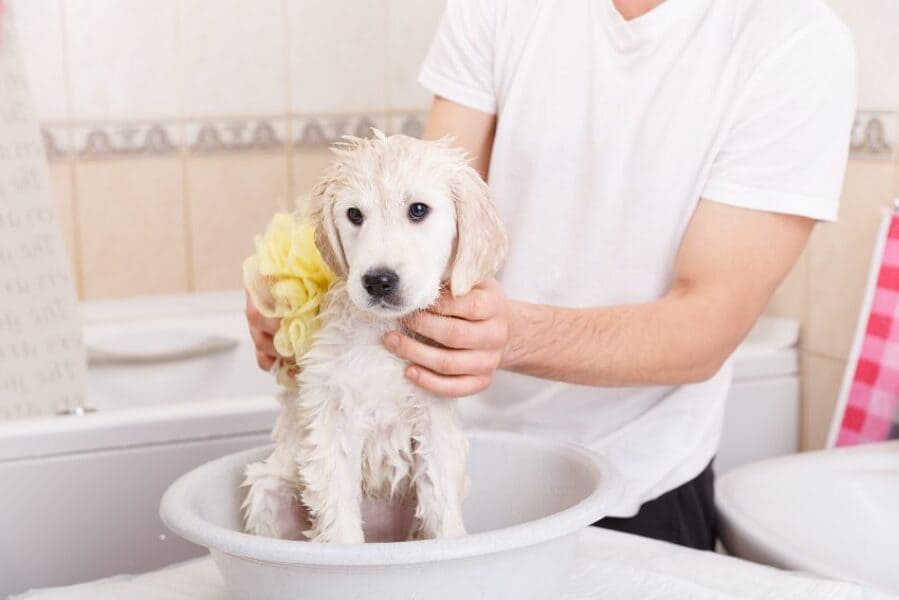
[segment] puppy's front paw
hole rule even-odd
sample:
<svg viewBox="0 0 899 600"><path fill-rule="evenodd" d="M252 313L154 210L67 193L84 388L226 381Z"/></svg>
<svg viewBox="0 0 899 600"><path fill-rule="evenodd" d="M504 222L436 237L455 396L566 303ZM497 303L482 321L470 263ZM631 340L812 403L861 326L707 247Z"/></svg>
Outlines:
<svg viewBox="0 0 899 600"><path fill-rule="evenodd" d="M247 496L242 506L245 520L245 530L251 534L281 539L302 539L304 529L308 528L309 524L302 506L298 500L296 487L293 483L277 476L265 473L265 463L257 463L247 468L247 476L243 485L249 487Z"/></svg>

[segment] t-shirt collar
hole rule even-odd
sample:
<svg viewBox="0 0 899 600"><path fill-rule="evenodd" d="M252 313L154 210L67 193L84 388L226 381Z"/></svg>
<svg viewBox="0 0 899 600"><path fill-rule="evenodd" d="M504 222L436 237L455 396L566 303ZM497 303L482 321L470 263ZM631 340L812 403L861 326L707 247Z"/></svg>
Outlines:
<svg viewBox="0 0 899 600"><path fill-rule="evenodd" d="M666 0L657 7L638 17L627 21L617 9L613 0L594 0L598 5L598 16L606 28L614 44L623 52L634 50L651 40L656 39L672 26L688 15L693 14L707 4L709 0Z"/></svg>

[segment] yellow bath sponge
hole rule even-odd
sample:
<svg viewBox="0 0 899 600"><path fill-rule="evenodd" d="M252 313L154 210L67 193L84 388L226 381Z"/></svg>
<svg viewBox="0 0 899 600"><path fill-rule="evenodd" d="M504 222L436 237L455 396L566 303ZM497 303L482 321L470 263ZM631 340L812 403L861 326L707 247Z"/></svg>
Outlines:
<svg viewBox="0 0 899 600"><path fill-rule="evenodd" d="M243 280L253 302L261 314L267 317L281 319L281 325L274 338L275 349L280 356L296 364L309 348L314 334L319 328L318 312L323 298L334 279L334 275L322 258L314 242L314 225L296 214L276 213L270 222L264 234L255 238L256 253L245 260L243 266ZM283 361L277 373L279 384L291 386L293 381L294 366Z"/></svg>

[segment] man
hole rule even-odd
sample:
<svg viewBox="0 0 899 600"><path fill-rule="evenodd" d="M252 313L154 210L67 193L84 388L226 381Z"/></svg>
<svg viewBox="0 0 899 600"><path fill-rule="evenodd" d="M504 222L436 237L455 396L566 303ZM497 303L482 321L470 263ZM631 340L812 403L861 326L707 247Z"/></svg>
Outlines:
<svg viewBox="0 0 899 600"><path fill-rule="evenodd" d="M411 363L406 375L423 387L447 397L483 393L460 404L468 424L544 433L587 444L607 457L628 482L624 499L601 525L707 550L715 545L711 463L717 448L730 374L728 359L801 253L816 220L835 220L854 107L854 54L850 34L819 0L450 0L419 80L436 95L424 137L453 136L488 180L509 233L511 252L498 281L486 281L462 299L443 298L433 312L415 317L408 326L444 347L424 344L393 331L385 337L386 346ZM250 307L248 312L262 367L272 364L271 335L277 324L264 322Z"/></svg>

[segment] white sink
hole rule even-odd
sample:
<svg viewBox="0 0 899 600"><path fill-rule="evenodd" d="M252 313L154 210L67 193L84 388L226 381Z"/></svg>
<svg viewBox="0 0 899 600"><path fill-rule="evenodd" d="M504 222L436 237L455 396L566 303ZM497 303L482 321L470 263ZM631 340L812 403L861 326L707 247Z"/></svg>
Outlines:
<svg viewBox="0 0 899 600"><path fill-rule="evenodd" d="M799 454L757 462L732 471L720 479L716 487L716 502L721 520L721 538L728 551L736 556L782 568L805 571L827 577L857 582L882 591L899 593L899 440L857 447Z"/></svg>

